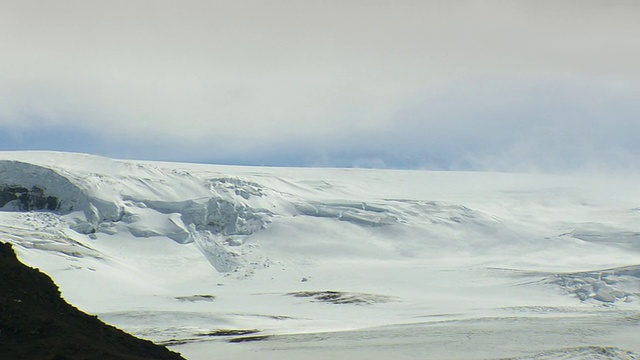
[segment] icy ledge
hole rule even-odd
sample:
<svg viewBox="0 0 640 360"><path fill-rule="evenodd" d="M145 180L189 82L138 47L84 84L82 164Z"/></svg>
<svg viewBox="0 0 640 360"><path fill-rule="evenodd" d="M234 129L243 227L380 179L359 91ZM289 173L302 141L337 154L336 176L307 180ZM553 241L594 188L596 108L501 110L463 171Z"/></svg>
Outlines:
<svg viewBox="0 0 640 360"><path fill-rule="evenodd" d="M114 235L125 230L136 237L166 236L179 243L195 243L216 270L223 273L233 272L245 265L237 250L245 243L245 238L257 231L265 228L271 214L265 210L252 208L247 202L250 197L263 195L258 185L231 178L200 179L189 174L166 171L174 179L167 179L163 171L155 167L138 165L135 170L146 174L143 178L130 175L108 176L103 174L83 172L70 172L66 169L36 165L18 161L0 160L0 210L17 212L38 211L32 215L33 219L43 218L42 224L66 225L74 231L96 239L98 234ZM174 201L158 200L166 189L168 182L171 186L190 190ZM58 241L68 245L72 242L59 228L60 237ZM70 251L67 249L62 253L80 255L87 251ZM62 248L47 243L46 248L53 250ZM51 216L56 218L52 223Z"/></svg>

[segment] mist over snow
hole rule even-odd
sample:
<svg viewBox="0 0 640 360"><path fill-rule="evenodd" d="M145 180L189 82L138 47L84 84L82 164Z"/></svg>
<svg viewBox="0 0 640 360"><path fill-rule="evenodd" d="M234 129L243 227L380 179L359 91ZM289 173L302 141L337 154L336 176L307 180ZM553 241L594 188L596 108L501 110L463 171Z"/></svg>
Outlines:
<svg viewBox="0 0 640 360"><path fill-rule="evenodd" d="M130 333L163 344L192 360L217 358L260 359L416 359L429 358L462 359L632 359L640 357L640 193L638 174L592 176L402 170L257 167L118 160L74 152L0 152L0 241L12 243L20 259L52 276L67 301Z"/></svg>
<svg viewBox="0 0 640 360"><path fill-rule="evenodd" d="M49 3L9 0L0 2L0 150L56 150L90 153L119 158L257 165L561 172L638 170L640 124L636 116L640 102L640 50L636 44L640 34L640 5L634 1L499 2L397 1L302 2L282 1L229 3L213 1L101 1L83 2L66 0Z"/></svg>

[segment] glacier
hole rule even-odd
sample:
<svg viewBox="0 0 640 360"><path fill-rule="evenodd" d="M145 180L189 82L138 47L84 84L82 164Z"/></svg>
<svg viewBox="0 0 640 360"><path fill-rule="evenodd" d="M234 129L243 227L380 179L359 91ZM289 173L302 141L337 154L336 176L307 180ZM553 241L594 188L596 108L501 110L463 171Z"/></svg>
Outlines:
<svg viewBox="0 0 640 360"><path fill-rule="evenodd" d="M559 175L395 170L253 167L119 160L84 154L52 152L0 152L0 240L12 243L22 261L52 276L69 302L133 334L170 346L190 359L227 358L312 358L527 358L625 359L640 357L640 190L637 175Z"/></svg>

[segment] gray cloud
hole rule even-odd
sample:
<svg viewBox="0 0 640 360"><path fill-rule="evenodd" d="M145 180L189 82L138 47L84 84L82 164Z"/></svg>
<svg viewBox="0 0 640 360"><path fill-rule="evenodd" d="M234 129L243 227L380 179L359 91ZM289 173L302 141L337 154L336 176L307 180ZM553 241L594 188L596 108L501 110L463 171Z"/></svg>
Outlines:
<svg viewBox="0 0 640 360"><path fill-rule="evenodd" d="M638 130L635 117L640 93L640 49L636 44L640 34L640 6L636 1L606 3L585 1L545 2L299 1L239 2L195 1L60 1L4 1L0 3L0 119L0 130L27 133L38 127L72 128L120 148L159 148L153 154L167 158L183 153L182 160L201 156L203 148L213 155L196 160L252 162L294 162L294 153L302 164L470 168L525 168L519 164L556 169L573 164L639 155L634 141L629 141L629 132Z"/></svg>

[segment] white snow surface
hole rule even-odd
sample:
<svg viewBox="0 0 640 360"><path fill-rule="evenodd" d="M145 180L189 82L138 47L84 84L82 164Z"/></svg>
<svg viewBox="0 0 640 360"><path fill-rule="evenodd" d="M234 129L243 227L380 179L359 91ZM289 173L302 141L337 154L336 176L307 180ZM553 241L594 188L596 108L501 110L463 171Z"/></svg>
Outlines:
<svg viewBox="0 0 640 360"><path fill-rule="evenodd" d="M58 209L20 210L16 199L0 208L0 240L13 243L22 261L51 275L69 302L137 336L166 344L189 359L423 359L521 358L526 359L636 359L640 354L640 176L563 176L468 172L246 167L116 160L91 155L49 152L0 152L0 187L38 188L59 200Z"/></svg>

